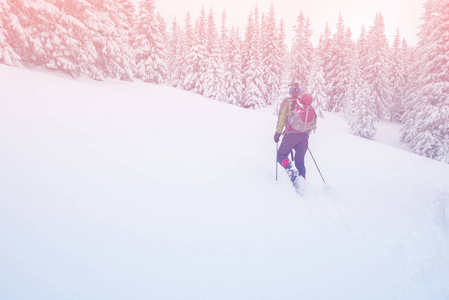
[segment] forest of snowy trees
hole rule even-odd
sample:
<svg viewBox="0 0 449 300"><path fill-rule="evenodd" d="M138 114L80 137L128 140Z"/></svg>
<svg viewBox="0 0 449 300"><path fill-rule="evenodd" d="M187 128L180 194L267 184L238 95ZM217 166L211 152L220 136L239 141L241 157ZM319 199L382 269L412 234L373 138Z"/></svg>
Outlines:
<svg viewBox="0 0 449 300"><path fill-rule="evenodd" d="M168 29L166 21L158 14L154 0L142 0L138 8L130 0L0 0L0 63L44 66L49 69L62 71L76 78L82 75L98 80L111 78L129 81L139 79L149 83L166 84L200 94L213 99L252 109L276 104L285 96L289 82L299 82L301 89L312 94L317 112L328 111L342 113L347 118L352 133L370 139L376 134L376 122L383 120L398 122L403 125L401 140L418 154L449 163L449 0L426 0L419 34L420 40L416 47L408 46L398 30L391 45L386 37L382 13L377 13L369 28L362 27L360 36L354 38L341 15L334 29L326 25L317 45L313 45L310 20L299 10L295 24L286 25L283 20L277 20L273 5L265 12L260 12L257 6L248 15L246 28L241 33L239 28L228 28L225 10L217 19L212 10L202 10L194 21L188 12L181 24L174 20ZM286 26L293 27L294 35L289 48L286 39Z"/></svg>

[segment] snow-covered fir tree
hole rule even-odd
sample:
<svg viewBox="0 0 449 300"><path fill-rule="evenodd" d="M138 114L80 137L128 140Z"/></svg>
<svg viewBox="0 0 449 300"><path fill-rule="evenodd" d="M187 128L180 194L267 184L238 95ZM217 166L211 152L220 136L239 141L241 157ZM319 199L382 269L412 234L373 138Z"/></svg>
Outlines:
<svg viewBox="0 0 449 300"><path fill-rule="evenodd" d="M223 10L221 16L220 39L219 37L220 42L220 46L223 51L224 56L224 63L227 64L226 59L227 55L229 52L229 44L230 34L227 28L227 23L226 25L227 19L227 14L225 10Z"/></svg>
<svg viewBox="0 0 449 300"><path fill-rule="evenodd" d="M180 55L180 50L182 43L181 44L182 33L181 29L175 18L172 23L172 27L167 48L168 55L167 56L167 62L168 70L169 82L172 86L177 87L179 79L175 75L177 66L176 65L178 59L178 55Z"/></svg>
<svg viewBox="0 0 449 300"><path fill-rule="evenodd" d="M118 1L108 0L94 1L95 15L97 19L98 27L90 29L94 34L94 44L96 48L98 57L97 56L96 64L103 73L105 77L116 78L123 80L132 80L134 69L134 54L130 44L130 40L129 31L131 27L130 21L125 10L131 4Z"/></svg>
<svg viewBox="0 0 449 300"><path fill-rule="evenodd" d="M168 76L168 68L165 60L167 55L166 45L164 43L164 38L161 29L160 24L155 11L155 4L154 0L143 0L140 4L136 26L135 38L133 39L134 43L136 67L136 77L141 79L146 82L159 84L167 82Z"/></svg>
<svg viewBox="0 0 449 300"><path fill-rule="evenodd" d="M208 66L207 29L207 17L204 8L200 11L200 15L195 24L194 33L190 38L193 39L188 43L191 45L186 56L186 73L183 84L184 89L195 92L202 95L204 94L205 88L206 75Z"/></svg>
<svg viewBox="0 0 449 300"><path fill-rule="evenodd" d="M280 58L281 58L280 63L281 64L280 73L279 78L280 76L281 87L287 87L284 85L286 85L291 82L290 81L288 72L289 52L286 44L286 40L287 36L285 28L285 23L283 19L282 18L279 22L278 31L279 36L278 39L278 46ZM281 94L283 97L286 93L286 89L281 89L279 93L279 97Z"/></svg>
<svg viewBox="0 0 449 300"><path fill-rule="evenodd" d="M161 35L162 35L165 45L168 45L169 41L169 34L167 31L167 25L164 18L163 19L162 15L158 12L156 17L158 21L159 26Z"/></svg>
<svg viewBox="0 0 449 300"><path fill-rule="evenodd" d="M391 121L400 122L403 112L405 93L405 86L406 82L405 75L405 66L399 30L397 32L394 38L393 45L391 51L391 56L390 60L391 62L389 71L390 93L391 98L390 115Z"/></svg>
<svg viewBox="0 0 449 300"><path fill-rule="evenodd" d="M308 90L308 85L307 80L310 70L312 59L313 51L313 47L311 41L311 32L309 19L304 17L303 11L301 11L294 28L294 35L291 53L290 72L290 77L293 82L298 82L301 90L304 91Z"/></svg>
<svg viewBox="0 0 449 300"><path fill-rule="evenodd" d="M10 7L7 1L0 1L0 64L13 65L14 61L19 61L20 57L14 50L12 46L8 42L8 34L10 29L15 26L14 25L13 21L16 17L12 15ZM21 31L21 26L17 21L16 26L16 30Z"/></svg>
<svg viewBox="0 0 449 300"><path fill-rule="evenodd" d="M404 109L404 113L401 118L402 127L401 128L401 132L402 132L400 140L411 148L413 148L417 140L416 136L416 132L414 128L415 119L418 115L417 107L415 103L418 99L417 98L417 93L420 88L420 84L418 78L420 66L417 60L414 61L407 69L408 76L408 80L405 88Z"/></svg>
<svg viewBox="0 0 449 300"><path fill-rule="evenodd" d="M345 27L342 15L340 13L337 25L337 29L333 37L331 45L331 57L328 68L329 70L328 76L327 89L329 99L328 106L329 110L337 112L341 111L344 106L345 94L346 92L350 74L350 64L349 57L353 56L351 48L349 44L350 40L347 36L347 31Z"/></svg>
<svg viewBox="0 0 449 300"><path fill-rule="evenodd" d="M311 66L311 71L307 80L308 84L308 93L312 96L313 100L313 106L315 111L319 117L324 117L324 112L326 103L325 102L325 82L323 74L323 68L321 60L319 54L314 54Z"/></svg>
<svg viewBox="0 0 449 300"><path fill-rule="evenodd" d="M327 22L326 24L324 33L320 38L317 51L321 61L322 61L323 74L325 85L324 92L325 90L325 97L326 109L327 111L331 110L330 103L330 98L333 79L332 78L332 69L331 65L332 57L332 33Z"/></svg>
<svg viewBox="0 0 449 300"><path fill-rule="evenodd" d="M260 34L257 7L255 13L251 12L249 16L245 36L243 58L243 72L244 92L243 107L253 109L266 106L267 101L264 97L266 90L264 83L260 46Z"/></svg>
<svg viewBox="0 0 449 300"><path fill-rule="evenodd" d="M413 121L415 114L413 103L416 98L416 93L419 88L418 76L419 72L419 64L415 58L416 52L416 48L409 47L403 40L402 47L403 55L405 64L406 80L404 90L403 110L404 112L401 117L401 121L402 125L401 130L401 142L406 144L410 142L410 134L413 130Z"/></svg>
<svg viewBox="0 0 449 300"><path fill-rule="evenodd" d="M412 67L415 60L414 56L415 54L415 47L410 47L405 39L406 38L403 38L401 44L401 55L403 63L404 73L404 98L402 102L403 106L402 110L403 110L404 113L405 107L404 109L405 103L404 104L406 96L407 98L408 87L411 83L410 84L410 79L412 76Z"/></svg>
<svg viewBox="0 0 449 300"><path fill-rule="evenodd" d="M220 39L216 28L213 11L211 9L208 17L207 34L207 70L205 75L204 90L204 96L220 101L224 101L225 93L226 95L224 78L225 74L223 56L223 52L221 46Z"/></svg>
<svg viewBox="0 0 449 300"><path fill-rule="evenodd" d="M240 50L238 32L232 27L229 37L229 42L228 47L229 51L226 60L227 64L225 76L225 102L236 105L241 105L241 100L243 96L243 87L242 61Z"/></svg>
<svg viewBox="0 0 449 300"><path fill-rule="evenodd" d="M367 61L368 57L368 43L366 31L364 24L361 29L361 32L356 44L356 55L358 59L359 63L359 68L361 76L365 78L364 73L365 75L367 71L367 67L365 63Z"/></svg>
<svg viewBox="0 0 449 300"><path fill-rule="evenodd" d="M225 87L224 89L225 93L224 97L226 98L227 83L227 79L226 78L229 72L229 65L230 67L229 61L231 53L230 52L230 33L227 27L227 14L225 10L223 10L221 16L220 36L219 37L219 47L221 48L222 56L224 71L224 81ZM228 102L227 98L225 101Z"/></svg>
<svg viewBox="0 0 449 300"><path fill-rule="evenodd" d="M356 95L357 103L358 107L354 114L353 118L350 123L350 132L353 134L364 138L371 139L375 136L377 129L376 131L375 123L376 117L374 113L374 102L369 90L368 84L364 80L359 90L357 90Z"/></svg>
<svg viewBox="0 0 449 300"><path fill-rule="evenodd" d="M357 104L357 89L360 88L362 80L356 76L360 76L360 69L358 65L355 64L359 62L359 57L356 57L352 66L350 70L350 77L348 87L346 94L344 116L346 120L350 125L352 121L353 123L353 118L357 109L358 109Z"/></svg>
<svg viewBox="0 0 449 300"><path fill-rule="evenodd" d="M350 87L352 87L348 96L350 102L347 106L346 113L346 118L349 124L351 133L364 138L371 139L375 136L376 131L375 124L376 119L375 110L375 104L368 85L361 75L358 67L351 68L352 73Z"/></svg>
<svg viewBox="0 0 449 300"><path fill-rule="evenodd" d="M83 0L58 0L54 2L60 10L61 16L56 23L50 22L55 28L49 30L48 35L43 43L47 51L51 52L46 63L47 68L62 70L69 73L74 77L85 75L97 80L104 80L104 74L97 64L98 58L97 50L94 44L95 36L95 29L99 27L99 21L94 8L92 4ZM54 18L57 15L53 14Z"/></svg>
<svg viewBox="0 0 449 300"><path fill-rule="evenodd" d="M368 52L364 66L364 72L362 75L367 82L373 95L376 106L376 115L378 119L390 119L390 111L391 101L388 76L389 54L389 46L385 34L385 30L384 19L381 13L377 13L375 17L374 23L369 30L367 39L368 47Z"/></svg>
<svg viewBox="0 0 449 300"><path fill-rule="evenodd" d="M417 153L434 159L449 163L449 110L449 70L449 52L447 48L449 44L449 10L449 1L428 0L425 4L424 22L419 33L420 40L417 49L417 56L419 60L416 65L419 71L417 79L419 83L415 96L406 108L404 130L402 140Z"/></svg>
<svg viewBox="0 0 449 300"><path fill-rule="evenodd" d="M206 47L197 42L190 48L186 58L186 63L187 67L186 70L186 74L183 82L183 86L185 90L194 92L200 94L204 94L204 87L205 75L207 70L207 66L206 62L207 58L206 53Z"/></svg>
<svg viewBox="0 0 449 300"><path fill-rule="evenodd" d="M40 65L45 65L50 68L66 71L75 77L81 74L92 75L88 67L93 63L96 56L96 52L90 39L91 35L85 24L90 24L80 11L90 16L94 13L88 4L75 1L69 1L70 7L65 8L64 1L57 0L49 3L42 0L30 1L18 0L20 1L2 1L1 7L5 10L1 15L2 27L6 29L6 42L20 58L22 62ZM97 76L99 72L93 72Z"/></svg>
<svg viewBox="0 0 449 300"><path fill-rule="evenodd" d="M22 0L10 1L1 1L6 3L1 6L9 6L9 12L6 11L10 18L6 23L7 29L12 31L7 34L7 41L21 58L23 62L39 65L44 65L46 54L40 38L40 33L49 29L54 20L48 20L52 17L50 11L55 14L55 18L59 18L60 14L59 9L52 3L47 5L43 0L30 1Z"/></svg>
<svg viewBox="0 0 449 300"><path fill-rule="evenodd" d="M267 104L272 104L278 99L281 82L282 68L283 68L282 61L283 59L281 49L279 48L281 44L279 41L280 36L278 31L273 4L271 4L270 9L267 15L264 19L262 30L262 61L264 73L264 81L266 88L266 92Z"/></svg>
<svg viewBox="0 0 449 300"><path fill-rule="evenodd" d="M178 39L180 45L176 46L177 50L173 62L174 63L173 67L172 82L173 86L179 88L184 89L184 81L186 76L187 62L186 57L190 50L193 46L195 42L193 27L191 21L191 16L188 12L185 18L183 27L179 33L180 35Z"/></svg>
<svg viewBox="0 0 449 300"><path fill-rule="evenodd" d="M285 22L281 19L279 23L278 30L279 37L278 38L278 46L281 59L281 65L279 77L280 83L277 94L276 101L274 104L274 114L278 116L280 105L284 99L288 96L289 86L288 86L291 82L289 71L289 67L288 69L290 59L289 58L289 54L285 40L286 42Z"/></svg>
<svg viewBox="0 0 449 300"><path fill-rule="evenodd" d="M133 45L133 31L135 27L135 22L136 8L132 0L118 0L119 7L120 11L120 17L118 21L119 30L119 34L122 35L122 39L124 44L123 54L124 54L125 65L124 69L127 70L126 66L129 66L132 72L132 77L134 77L136 70ZM125 75L122 80L128 80ZM130 60L128 63L128 59Z"/></svg>

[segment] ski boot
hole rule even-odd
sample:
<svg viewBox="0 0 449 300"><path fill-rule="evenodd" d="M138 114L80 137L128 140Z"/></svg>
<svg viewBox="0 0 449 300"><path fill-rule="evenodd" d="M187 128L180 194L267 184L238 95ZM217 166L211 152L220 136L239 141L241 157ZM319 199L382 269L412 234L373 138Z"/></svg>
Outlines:
<svg viewBox="0 0 449 300"><path fill-rule="evenodd" d="M301 183L305 180L303 176L299 175L299 173L297 169L293 166L291 161L285 161L284 160L283 165L297 193L300 193L300 187Z"/></svg>
<svg viewBox="0 0 449 300"><path fill-rule="evenodd" d="M295 182L296 178L299 176L299 172L296 169L292 164L291 161L287 161L289 162L283 162L283 166L285 169L289 177L292 182Z"/></svg>

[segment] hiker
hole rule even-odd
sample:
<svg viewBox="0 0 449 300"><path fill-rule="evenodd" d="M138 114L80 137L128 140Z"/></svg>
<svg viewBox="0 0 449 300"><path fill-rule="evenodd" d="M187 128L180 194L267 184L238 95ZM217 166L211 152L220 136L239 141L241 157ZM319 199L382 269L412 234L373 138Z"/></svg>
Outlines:
<svg viewBox="0 0 449 300"><path fill-rule="evenodd" d="M289 93L290 97L285 99L282 103L280 108L274 140L277 144L282 134L284 134L282 141L277 153L277 162L284 167L295 186L299 184L298 180L305 180L306 172L304 161L305 154L308 148L309 133L316 128L316 114L311 105L313 99L311 95L307 93L300 94L299 84L295 83L290 89ZM295 149L294 162L294 167L288 156ZM283 132L285 126L285 131Z"/></svg>

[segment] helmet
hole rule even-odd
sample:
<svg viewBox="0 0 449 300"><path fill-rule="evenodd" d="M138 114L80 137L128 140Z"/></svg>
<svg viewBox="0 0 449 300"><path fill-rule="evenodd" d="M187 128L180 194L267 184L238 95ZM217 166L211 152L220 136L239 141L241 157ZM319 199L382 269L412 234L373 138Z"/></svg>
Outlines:
<svg viewBox="0 0 449 300"><path fill-rule="evenodd" d="M301 98L301 102L306 105L310 105L312 103L313 99L311 95L306 93L304 94L303 94Z"/></svg>

